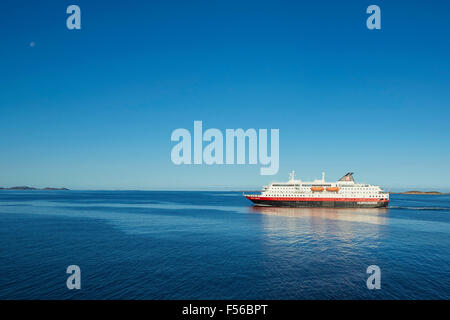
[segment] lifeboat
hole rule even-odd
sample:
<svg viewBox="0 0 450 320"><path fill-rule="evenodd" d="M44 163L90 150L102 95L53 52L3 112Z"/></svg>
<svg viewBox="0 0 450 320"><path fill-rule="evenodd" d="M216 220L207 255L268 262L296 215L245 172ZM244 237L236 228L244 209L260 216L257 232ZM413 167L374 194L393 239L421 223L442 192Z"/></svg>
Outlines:
<svg viewBox="0 0 450 320"><path fill-rule="evenodd" d="M313 191L313 192L315 191L318 192L316 191L320 192L324 191L324 188L322 187L311 187L311 191Z"/></svg>
<svg viewBox="0 0 450 320"><path fill-rule="evenodd" d="M333 192L338 192L339 190L339 188L337 187L328 187L327 186L326 191Z"/></svg>

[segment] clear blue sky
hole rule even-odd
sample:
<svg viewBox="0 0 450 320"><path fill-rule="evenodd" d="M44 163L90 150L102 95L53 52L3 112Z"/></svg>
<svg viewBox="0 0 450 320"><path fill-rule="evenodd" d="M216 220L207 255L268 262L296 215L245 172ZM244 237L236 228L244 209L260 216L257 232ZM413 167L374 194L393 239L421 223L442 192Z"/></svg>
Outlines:
<svg viewBox="0 0 450 320"><path fill-rule="evenodd" d="M28 185L40 187L61 186L77 189L138 189L255 188L273 180L287 180L289 170L295 170L300 179L318 178L323 169L329 179L336 179L349 171L355 172L357 180L381 185L391 190L412 188L450 190L450 5L448 1L188 1L92 1L1 1L0 5L1 48L0 53L0 186ZM176 166L170 161L171 133L176 128L192 129L194 120L202 120L205 128L280 128L280 170L276 176L259 176L259 165L233 166ZM82 13L82 30L72 32L66 28L66 7L71 4L80 5ZM381 7L382 30L366 29L366 9L372 3Z"/></svg>

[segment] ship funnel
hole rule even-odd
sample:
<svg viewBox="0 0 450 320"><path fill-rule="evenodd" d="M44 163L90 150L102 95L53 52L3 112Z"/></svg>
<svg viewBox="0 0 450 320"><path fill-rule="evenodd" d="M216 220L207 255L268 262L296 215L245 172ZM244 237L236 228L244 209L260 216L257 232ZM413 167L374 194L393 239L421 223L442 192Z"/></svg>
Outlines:
<svg viewBox="0 0 450 320"><path fill-rule="evenodd" d="M353 173L351 172L348 173L338 180L341 181L354 181L353 176L352 177Z"/></svg>
<svg viewBox="0 0 450 320"><path fill-rule="evenodd" d="M325 182L325 172L322 172L322 181Z"/></svg>

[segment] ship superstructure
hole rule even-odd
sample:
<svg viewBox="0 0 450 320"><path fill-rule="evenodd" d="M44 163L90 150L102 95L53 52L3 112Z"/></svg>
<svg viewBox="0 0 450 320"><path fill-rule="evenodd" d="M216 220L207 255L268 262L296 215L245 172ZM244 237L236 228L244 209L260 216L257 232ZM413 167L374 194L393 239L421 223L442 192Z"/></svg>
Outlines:
<svg viewBox="0 0 450 320"><path fill-rule="evenodd" d="M256 195L250 194L244 194L245 197L257 205L288 207L363 207L367 208L386 207L389 202L389 193L384 191L378 186L362 183L356 183L353 177L353 173L349 172L336 182L329 182L325 181L325 173L322 173L322 179L317 179L311 182L306 182L295 179L295 172L291 172L289 182L275 182L263 187L262 193Z"/></svg>

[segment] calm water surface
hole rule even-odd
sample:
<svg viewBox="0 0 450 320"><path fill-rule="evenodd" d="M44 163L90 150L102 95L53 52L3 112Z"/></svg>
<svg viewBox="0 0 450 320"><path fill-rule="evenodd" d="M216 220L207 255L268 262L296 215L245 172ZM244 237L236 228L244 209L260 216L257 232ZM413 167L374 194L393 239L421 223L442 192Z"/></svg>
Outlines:
<svg viewBox="0 0 450 320"><path fill-rule="evenodd" d="M309 209L254 207L240 193L228 192L69 191L0 191L0 299L450 299L450 196L392 195L389 209ZM67 290L66 285L66 267L73 264L81 266L82 290ZM368 290L366 286L368 265L378 265L382 271L381 290Z"/></svg>

